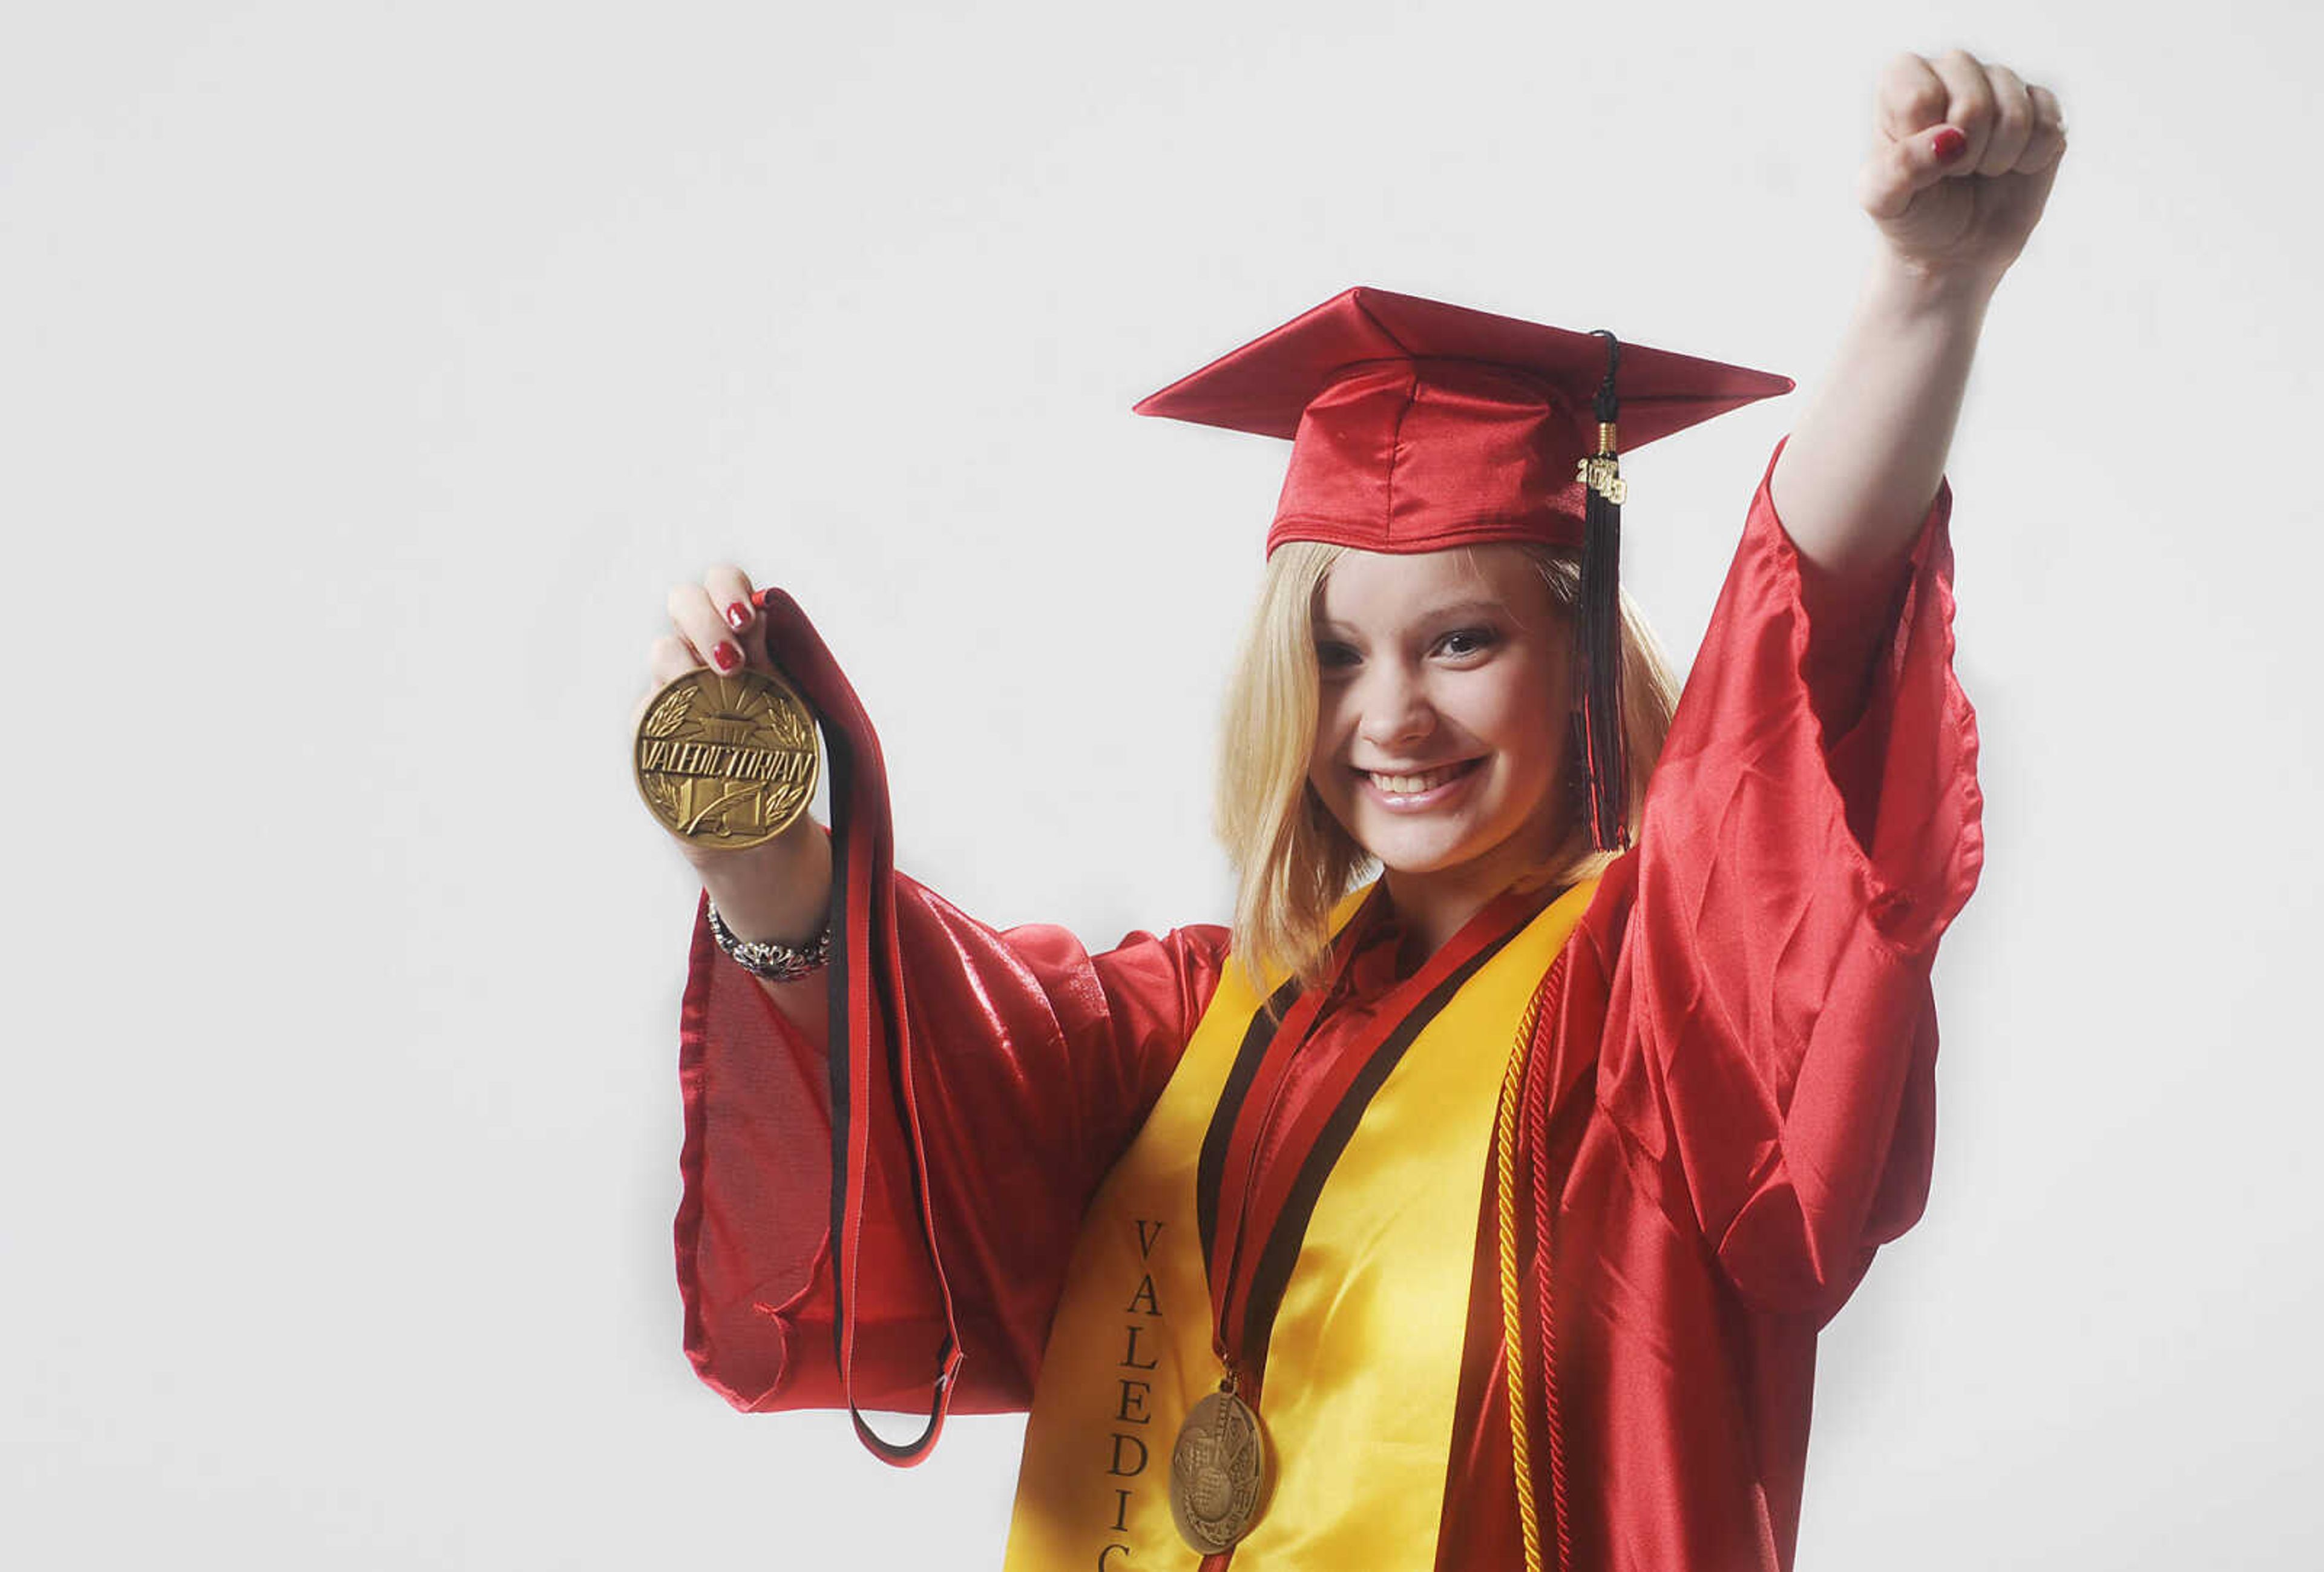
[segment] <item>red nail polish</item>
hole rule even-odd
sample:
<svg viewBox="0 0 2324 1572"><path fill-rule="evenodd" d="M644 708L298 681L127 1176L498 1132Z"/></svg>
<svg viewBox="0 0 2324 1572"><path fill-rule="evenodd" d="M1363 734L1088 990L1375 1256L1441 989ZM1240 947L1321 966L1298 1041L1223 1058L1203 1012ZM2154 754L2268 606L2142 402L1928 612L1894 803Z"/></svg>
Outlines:
<svg viewBox="0 0 2324 1572"><path fill-rule="evenodd" d="M1958 128L1948 125L1938 130L1932 140L1932 150L1940 162L1950 162L1955 161L1967 150L1969 140L1965 133Z"/></svg>
<svg viewBox="0 0 2324 1572"><path fill-rule="evenodd" d="M714 663L721 671L731 671L740 664L742 657L733 645L723 641L714 646L710 655Z"/></svg>
<svg viewBox="0 0 2324 1572"><path fill-rule="evenodd" d="M725 609L724 615L730 625L737 631L744 630L750 620L750 612L745 604L739 600L729 605Z"/></svg>

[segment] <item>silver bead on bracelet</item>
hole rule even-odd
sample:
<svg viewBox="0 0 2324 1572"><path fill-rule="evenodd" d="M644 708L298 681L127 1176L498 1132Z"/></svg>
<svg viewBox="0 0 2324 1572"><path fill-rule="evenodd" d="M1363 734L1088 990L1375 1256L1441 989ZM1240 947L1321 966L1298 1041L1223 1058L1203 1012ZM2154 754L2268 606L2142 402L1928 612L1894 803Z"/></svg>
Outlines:
<svg viewBox="0 0 2324 1572"><path fill-rule="evenodd" d="M808 947L796 948L770 940L742 941L732 930L711 901L707 904L707 920L713 937L719 948L742 968L761 978L778 982L798 981L823 968L829 960L830 933L828 923Z"/></svg>

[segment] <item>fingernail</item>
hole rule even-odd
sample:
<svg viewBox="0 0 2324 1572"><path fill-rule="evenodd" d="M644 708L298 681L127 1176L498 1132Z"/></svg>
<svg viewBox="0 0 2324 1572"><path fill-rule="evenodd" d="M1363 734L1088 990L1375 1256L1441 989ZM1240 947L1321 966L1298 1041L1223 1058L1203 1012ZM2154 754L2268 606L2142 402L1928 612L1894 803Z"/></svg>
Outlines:
<svg viewBox="0 0 2324 1572"><path fill-rule="evenodd" d="M721 671L732 671L741 663L741 654L732 643L722 641L714 646L710 655L714 663Z"/></svg>
<svg viewBox="0 0 2324 1572"><path fill-rule="evenodd" d="M1948 125L1939 129L1933 137L1932 144L1934 154L1941 162L1950 162L1959 158L1967 150L1969 140L1965 133L1958 128Z"/></svg>
<svg viewBox="0 0 2324 1572"><path fill-rule="evenodd" d="M743 602L736 601L729 605L725 609L724 615L730 625L739 632L748 626L750 619L750 610Z"/></svg>

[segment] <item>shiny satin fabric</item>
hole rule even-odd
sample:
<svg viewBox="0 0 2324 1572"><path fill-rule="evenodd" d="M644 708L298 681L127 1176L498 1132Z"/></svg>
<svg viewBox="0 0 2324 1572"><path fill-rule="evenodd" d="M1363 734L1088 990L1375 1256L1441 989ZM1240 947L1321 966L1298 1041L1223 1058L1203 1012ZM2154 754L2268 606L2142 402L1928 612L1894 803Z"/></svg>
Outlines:
<svg viewBox="0 0 2324 1572"><path fill-rule="evenodd" d="M770 587L756 594L770 656L795 684L821 724L829 757L833 818L827 1019L840 1029L828 1058L830 1102L835 1116L831 1222L835 1248L835 1357L851 1421L862 1444L890 1463L909 1467L927 1457L940 1437L962 1357L953 1303L930 1215L914 1079L909 1013L905 1003L895 926L892 831L884 763L876 735L860 701L804 612L785 591ZM872 1429L857 1405L853 1382L855 1339L862 1317L850 1313L858 1286L872 1121L850 1111L866 1105L877 1065L893 1082L891 1105L901 1122L908 1185L927 1244L925 1264L946 1327L921 1431L908 1440L893 1441Z"/></svg>
<svg viewBox="0 0 2324 1572"><path fill-rule="evenodd" d="M1497 1091L1529 997L1589 902L1584 886L1528 917L1521 902L1480 913L1464 939L1484 945L1523 925L1417 1035L1370 1104L1321 1192L1277 1316L1256 1401L1268 1444L1268 1492L1262 1514L1233 1552L1236 1566L1299 1572L1434 1565L1465 1338L1477 1194L1486 1169ZM1050 1337L1028 1426L1007 1558L1008 1572L1059 1572L1099 1564L1190 1572L1204 1560L1176 1534L1167 1492L1172 1442L1192 1405L1217 1387L1222 1366L1213 1350L1213 1297L1196 1220L1196 1159L1263 991L1230 966L1155 1109L1089 1210ZM1294 1057L1311 1087L1365 1037L1326 1016ZM1351 916L1370 889L1342 902L1335 930ZM1299 1117L1296 1092L1277 1103L1285 1124ZM1272 1166L1296 1167L1296 1150Z"/></svg>
<svg viewBox="0 0 2324 1572"><path fill-rule="evenodd" d="M1607 368L1607 342L1599 337L1368 286L1353 287L1139 401L1135 411L1292 439L1288 467L1267 551L1289 540L1315 540L1382 551L1417 551L1495 539L1580 545L1585 519L1575 461L1599 451L1595 396ZM1793 388L1788 378L1637 344L1624 344L1618 374L1620 450L1625 453L1698 422Z"/></svg>
<svg viewBox="0 0 2324 1572"><path fill-rule="evenodd" d="M1574 474L1574 458L1594 446L1595 425L1584 436L1585 402L1558 399L1543 379L1505 367L1452 359L1397 358L1351 367L1311 402L1303 418L1267 549L1295 540L1314 540L1378 551L1428 550L1499 540L1527 540L1572 546L1582 538L1582 489Z"/></svg>
<svg viewBox="0 0 2324 1572"><path fill-rule="evenodd" d="M1853 1290L1876 1250L1918 1218L1930 1182L1936 1034L1929 975L1939 938L1974 887L1982 855L1974 717L1953 677L1948 492L1931 509L1874 672L1819 687L1796 558L1762 481L1650 791L1638 845L1609 869L1572 939L1533 1056L1541 1119L1519 1140L1518 1166L1550 1181L1550 1215L1521 1204L1519 1238L1524 1300L1536 1500L1564 1503L1555 1528L1577 1569L1788 1569L1801 1512L1816 1332ZM1225 934L1197 927L1091 954L1059 929L990 929L900 875L896 900L936 1233L961 1315L963 1411L1026 1407L1088 1202L1157 1100L1219 981ZM698 919L680 1038L687 1129L677 1241L688 1352L702 1377L740 1408L831 1407L827 1101L822 1056L712 944ZM1444 1572L1519 1565L1489 1191L1480 1175L1470 1300L1434 1565ZM873 1129L857 1349L859 1385L908 1410L922 1401L944 1336L908 1197L895 1120ZM1556 1447L1536 1350L1555 1345Z"/></svg>

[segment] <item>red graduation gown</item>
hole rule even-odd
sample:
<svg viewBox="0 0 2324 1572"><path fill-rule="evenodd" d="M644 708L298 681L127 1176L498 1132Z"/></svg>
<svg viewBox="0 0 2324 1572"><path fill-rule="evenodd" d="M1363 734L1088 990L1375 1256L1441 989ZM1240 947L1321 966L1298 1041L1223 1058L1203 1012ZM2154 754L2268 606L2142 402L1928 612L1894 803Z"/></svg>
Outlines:
<svg viewBox="0 0 2324 1572"><path fill-rule="evenodd" d="M1974 717L1952 674L1950 491L1941 492L1914 547L1909 581L1873 672L1825 680L1810 656L1798 560L1762 482L1650 788L1638 845L1612 865L1572 939L1535 1044L1536 1120L1517 1148L1529 1418L1545 1565L1633 1572L1788 1569L1796 1542L1817 1333L1858 1282L1877 1248L1918 1219L1931 1172L1936 1031L1929 974L1940 936L1973 889L1982 857ZM1160 1092L1216 984L1228 936L1215 925L1133 936L1095 956L1053 926L992 930L900 875L897 902L936 1225L963 1328L962 1412L1026 1408L1083 1209ZM687 1354L706 1382L749 1411L841 1405L832 1351L828 1091L823 1058L713 945L698 916L682 1021L683 1197L675 1228ZM1445 1570L1521 1566L1504 1377L1492 1174L1481 1176L1471 1304L1436 1567ZM943 1329L908 1192L901 1135L878 1087L857 1338L859 1396L869 1405L923 1412ZM1547 1229L1526 1197L1537 1170L1554 1203ZM1318 1062L1351 1027L1326 1022Z"/></svg>

